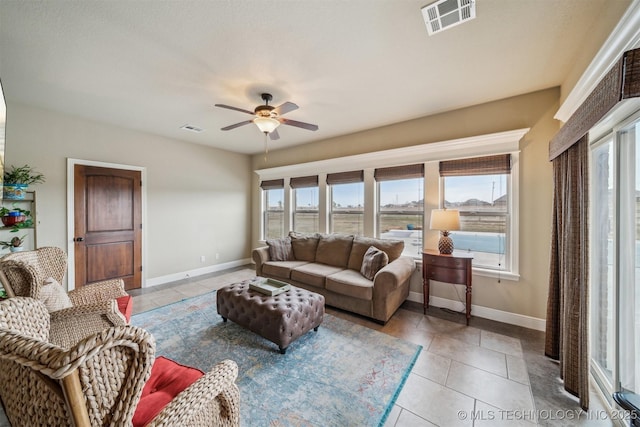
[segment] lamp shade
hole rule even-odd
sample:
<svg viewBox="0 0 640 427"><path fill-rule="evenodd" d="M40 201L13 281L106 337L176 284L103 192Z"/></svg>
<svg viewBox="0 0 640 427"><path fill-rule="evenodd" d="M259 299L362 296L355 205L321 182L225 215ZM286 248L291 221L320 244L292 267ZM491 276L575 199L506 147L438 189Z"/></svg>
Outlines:
<svg viewBox="0 0 640 427"><path fill-rule="evenodd" d="M280 125L279 121L273 118L269 117L258 117L253 120L262 133L270 133L276 129Z"/></svg>
<svg viewBox="0 0 640 427"><path fill-rule="evenodd" d="M436 209L431 211L430 229L437 230L445 231L458 230L460 229L460 219L458 210Z"/></svg>

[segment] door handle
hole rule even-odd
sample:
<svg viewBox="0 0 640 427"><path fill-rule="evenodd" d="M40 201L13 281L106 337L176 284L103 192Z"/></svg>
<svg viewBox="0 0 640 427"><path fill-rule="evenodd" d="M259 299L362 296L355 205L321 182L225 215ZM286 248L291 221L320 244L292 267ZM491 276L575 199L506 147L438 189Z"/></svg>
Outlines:
<svg viewBox="0 0 640 427"><path fill-rule="evenodd" d="M74 238L73 241L77 242L81 242L85 240L84 239L83 237L76 237L78 238Z"/></svg>

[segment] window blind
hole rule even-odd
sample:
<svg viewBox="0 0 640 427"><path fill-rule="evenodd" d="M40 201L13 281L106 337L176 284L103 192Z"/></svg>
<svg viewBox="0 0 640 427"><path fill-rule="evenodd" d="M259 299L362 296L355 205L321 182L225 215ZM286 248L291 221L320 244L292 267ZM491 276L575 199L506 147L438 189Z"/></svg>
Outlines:
<svg viewBox="0 0 640 427"><path fill-rule="evenodd" d="M375 181L382 181L402 179L420 178L424 176L424 164L415 164L411 165L406 165L394 167L379 168L375 170L374 175Z"/></svg>
<svg viewBox="0 0 640 427"><path fill-rule="evenodd" d="M624 52L622 57L602 79L591 93L566 122L549 143L549 161L553 160L577 142L618 103L623 100L640 96L640 48Z"/></svg>
<svg viewBox="0 0 640 427"><path fill-rule="evenodd" d="M477 175L509 174L511 170L511 154L502 154L500 155L488 156L447 161L440 162L439 169L441 177L452 176Z"/></svg>
<svg viewBox="0 0 640 427"><path fill-rule="evenodd" d="M262 181L260 185L260 186L263 190L280 189L284 188L284 179L277 179L275 180L270 180Z"/></svg>
<svg viewBox="0 0 640 427"><path fill-rule="evenodd" d="M313 176L299 177L295 177L290 179L290 188L295 188L318 187L318 175Z"/></svg>
<svg viewBox="0 0 640 427"><path fill-rule="evenodd" d="M358 171L343 172L327 174L326 182L328 185L339 184L355 183L364 181L364 173L363 169Z"/></svg>

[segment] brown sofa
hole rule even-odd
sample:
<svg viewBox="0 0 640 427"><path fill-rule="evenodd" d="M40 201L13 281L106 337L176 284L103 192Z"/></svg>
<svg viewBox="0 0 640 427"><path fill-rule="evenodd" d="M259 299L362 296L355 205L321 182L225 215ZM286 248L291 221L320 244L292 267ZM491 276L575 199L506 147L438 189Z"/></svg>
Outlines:
<svg viewBox="0 0 640 427"><path fill-rule="evenodd" d="M270 245L253 249L252 257L256 265L256 275L280 280L323 295L328 305L372 318L382 323L386 323L409 295L409 281L416 267L415 262L411 257L401 256L404 246L404 241L377 239L339 234L302 234L291 232L288 238L275 241L266 241ZM377 272L371 281L361 274L365 254L371 246L385 252L389 262ZM279 258L284 260L273 261L271 256L274 252L275 243L283 244L283 240L286 245L289 240L291 249L288 257L279 252Z"/></svg>

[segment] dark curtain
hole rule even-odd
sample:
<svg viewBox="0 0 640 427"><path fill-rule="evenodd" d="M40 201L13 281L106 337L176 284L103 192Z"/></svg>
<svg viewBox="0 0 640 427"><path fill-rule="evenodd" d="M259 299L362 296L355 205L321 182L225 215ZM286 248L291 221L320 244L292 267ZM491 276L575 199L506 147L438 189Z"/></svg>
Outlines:
<svg viewBox="0 0 640 427"><path fill-rule="evenodd" d="M554 189L552 238L548 306L547 311L545 354L549 357L560 361L561 376L566 390L579 398L581 407L586 410L589 404L588 307L588 136L586 135L553 160Z"/></svg>

